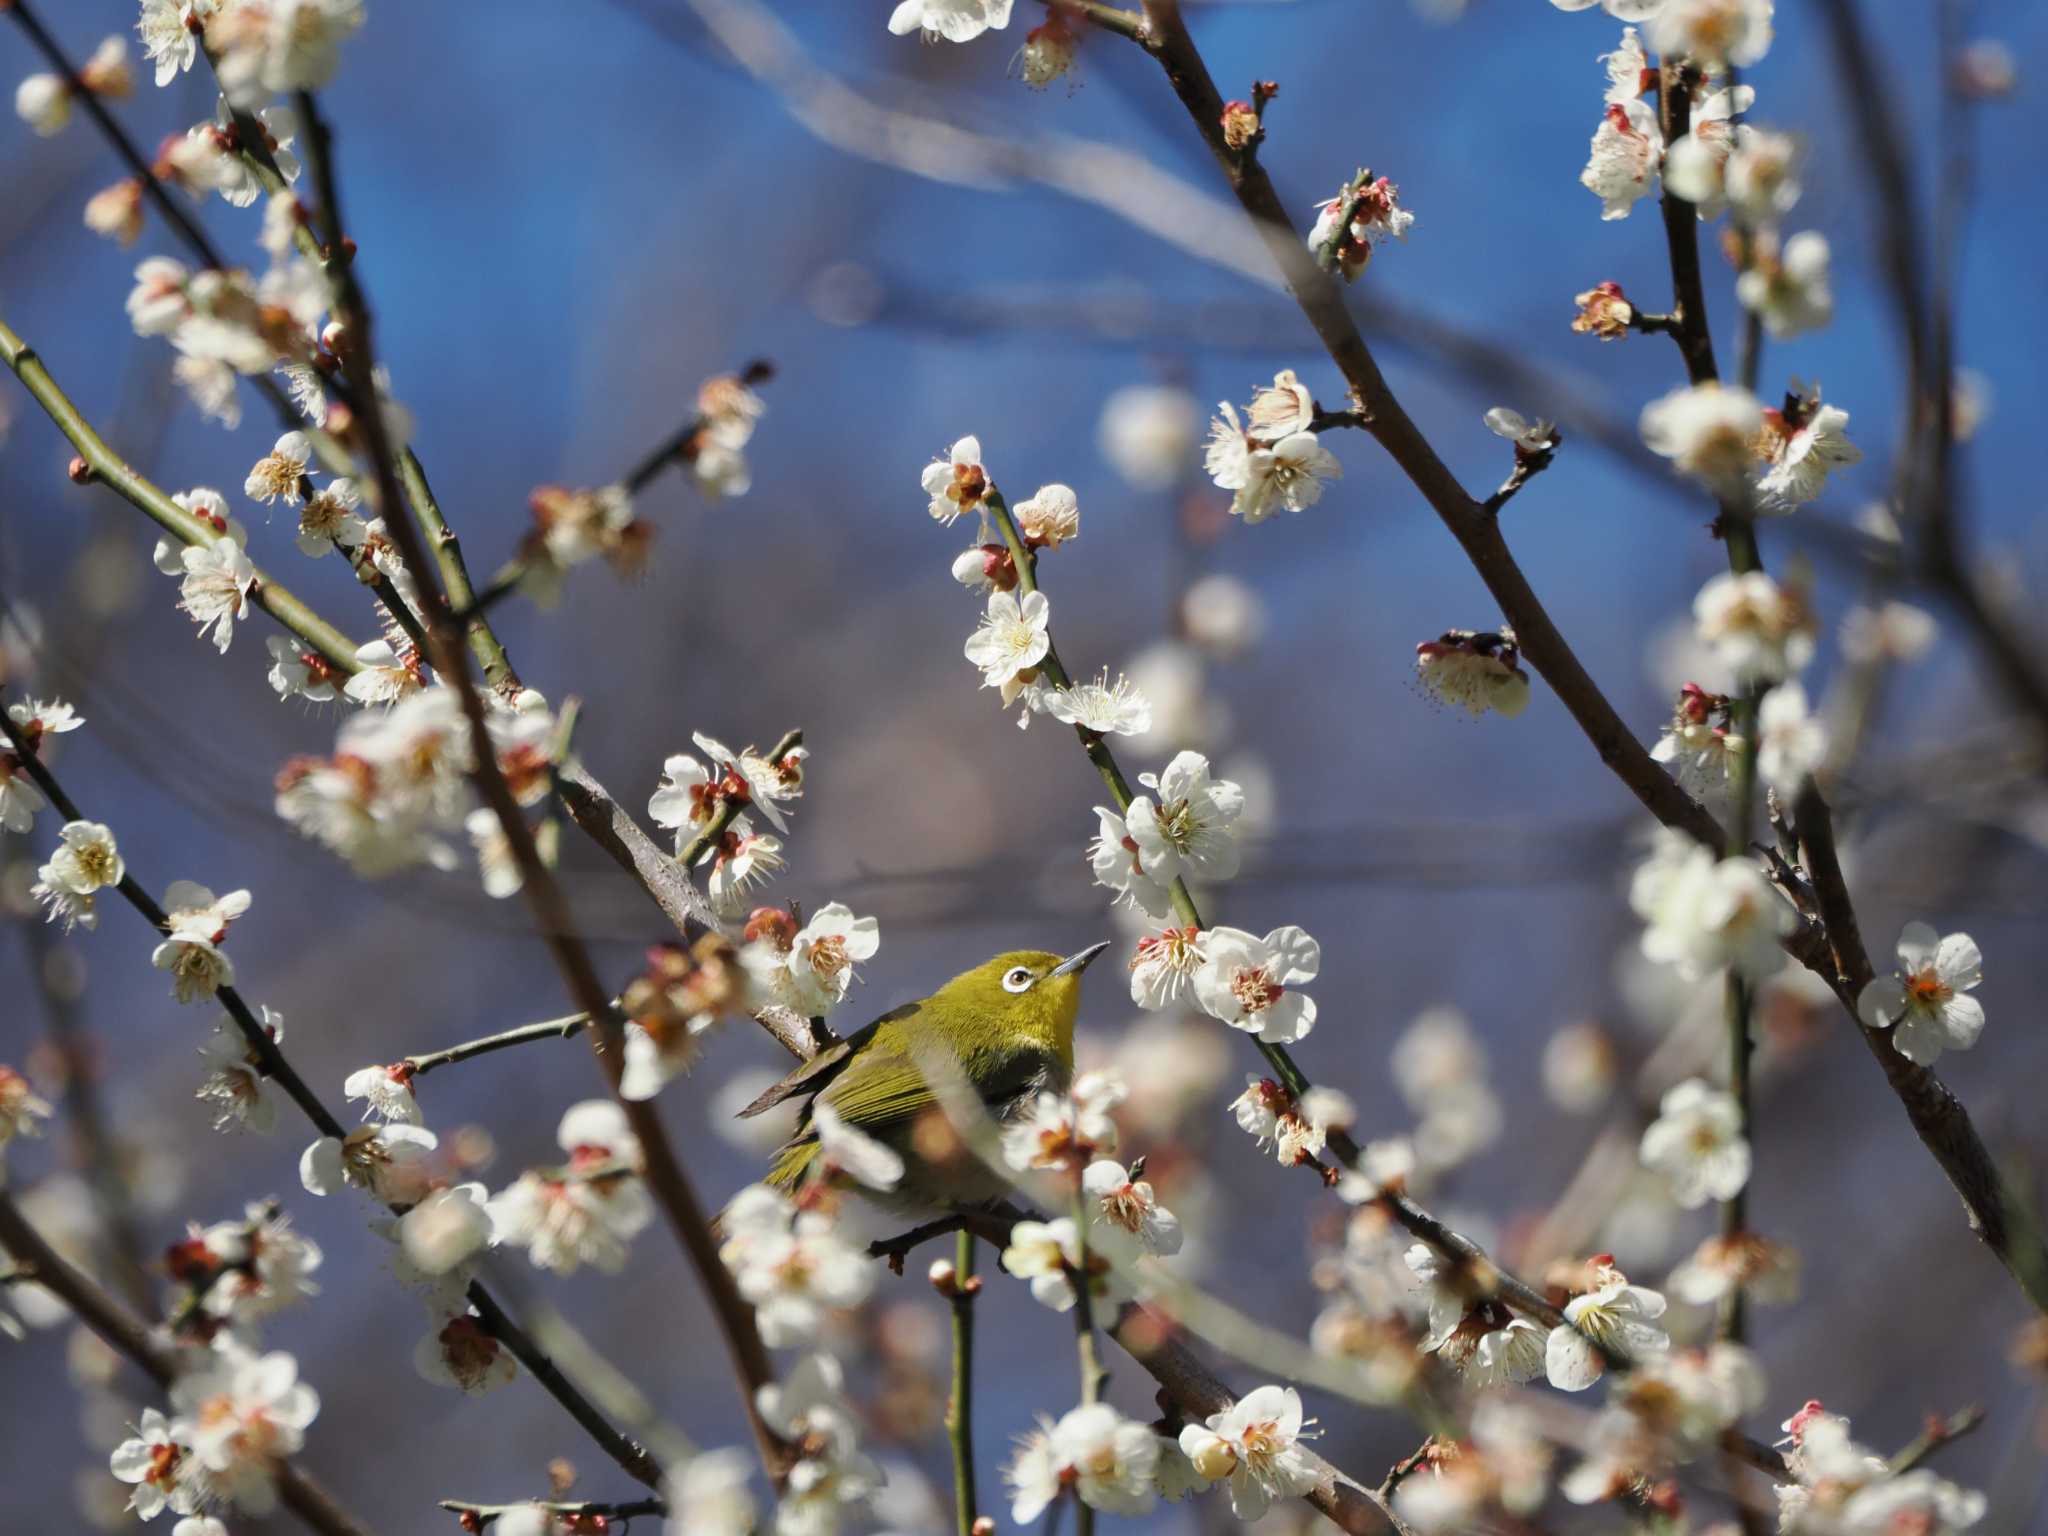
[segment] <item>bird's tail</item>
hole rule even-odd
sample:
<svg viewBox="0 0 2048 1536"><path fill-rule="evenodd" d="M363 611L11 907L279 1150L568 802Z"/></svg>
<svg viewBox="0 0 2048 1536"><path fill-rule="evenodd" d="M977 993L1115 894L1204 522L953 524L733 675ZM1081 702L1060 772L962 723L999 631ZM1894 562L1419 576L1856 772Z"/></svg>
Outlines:
<svg viewBox="0 0 2048 1536"><path fill-rule="evenodd" d="M793 1194L802 1182L820 1150L820 1145L814 1138L790 1143L780 1149L766 1177L765 1183L787 1194Z"/></svg>

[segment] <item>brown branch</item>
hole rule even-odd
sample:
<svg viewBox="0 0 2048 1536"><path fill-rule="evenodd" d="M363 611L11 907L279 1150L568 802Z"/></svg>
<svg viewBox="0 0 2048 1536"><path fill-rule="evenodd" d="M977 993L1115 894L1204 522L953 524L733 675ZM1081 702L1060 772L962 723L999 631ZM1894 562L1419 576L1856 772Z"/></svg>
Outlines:
<svg viewBox="0 0 2048 1536"><path fill-rule="evenodd" d="M62 1300L86 1326L113 1348L142 1368L161 1389L169 1390L179 1373L177 1356L157 1343L149 1326L91 1278L68 1263L30 1226L6 1191L0 1189L0 1242L29 1277ZM326 1536L369 1536L369 1530L344 1509L322 1484L290 1462L280 1460L273 1466L279 1500L312 1529Z"/></svg>
<svg viewBox="0 0 2048 1536"><path fill-rule="evenodd" d="M1725 835L1712 816L1682 791L1649 757L1592 681L1539 602L1490 517L1464 492L1395 399L1344 305L1335 280L1321 269L1292 226L1261 164L1233 154L1221 137L1219 95L1185 26L1177 0L1146 0L1147 30L1138 43L1157 59L1282 272L1288 288L1351 387L1353 403L1370 419L1370 430L1460 543L1515 630L1523 654L1559 695L1610 768L1658 820L1718 850ZM2048 1307L2048 1258L2029 1214L2012 1196L1964 1110L1935 1076L1885 1049L1878 1058L1921 1139L1962 1194L1974 1229L1992 1246L2037 1306ZM1822 936L1809 923L1794 933L1784 946L1795 958L1827 975ZM1356 1146L1347 1135L1331 1134L1330 1149L1347 1161L1355 1161ZM1829 979L1854 1015L1855 991L1836 975ZM1837 915L1849 911L1844 891Z"/></svg>
<svg viewBox="0 0 2048 1536"><path fill-rule="evenodd" d="M1673 283L1673 307L1666 328L1682 354L1690 380L1696 385L1718 379L1718 374L1705 304L1698 238L1697 207L1674 194L1665 182L1659 201ZM1660 60L1659 105L1660 128L1667 146L1690 131L1691 89L1698 76L1688 62L1680 59Z"/></svg>
<svg viewBox="0 0 2048 1536"><path fill-rule="evenodd" d="M1887 1032L1868 1028L1857 1019L1856 1031L1884 1074L1919 1137L1941 1167L1964 1204L1971 1228L2009 1271L2036 1308L2048 1313L2048 1252L2034 1211L2009 1185L1972 1123L1967 1111L1935 1073L1897 1052ZM1862 941L1836 850L1832 824L1816 792L1809 787L1795 813L1799 838L1834 957L1833 974L1823 971L1846 1008L1856 1016L1858 996L1875 974Z"/></svg>
<svg viewBox="0 0 2048 1536"><path fill-rule="evenodd" d="M765 1422L757 1405L758 1391L774 1379L754 1318L718 1255L706 1215L651 1102L628 1099L620 1091L625 1033L576 926L565 894L549 869L497 760L482 698L472 683L462 638L418 532L405 514L397 488L397 469L376 391L372 317L347 253L330 134L309 91L296 93L309 163L320 192L329 238L329 270L339 312L350 332L344 358L365 404L362 420L388 530L421 590L431 658L444 683L454 689L467 722L475 761L471 777L484 803L498 819L522 877L521 891L575 1005L592 1017L591 1043L615 1098L642 1147L644 1180L704 1288L735 1371L742 1406L770 1478L780 1487L794 1461L794 1453Z"/></svg>

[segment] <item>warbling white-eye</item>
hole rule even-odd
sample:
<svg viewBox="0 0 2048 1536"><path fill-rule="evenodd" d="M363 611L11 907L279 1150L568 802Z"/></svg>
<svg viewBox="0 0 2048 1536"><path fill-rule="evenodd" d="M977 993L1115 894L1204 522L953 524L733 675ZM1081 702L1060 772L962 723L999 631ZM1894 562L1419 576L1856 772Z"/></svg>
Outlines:
<svg viewBox="0 0 2048 1536"><path fill-rule="evenodd" d="M793 1194L813 1170L821 1148L813 1123L813 1105L824 1102L847 1125L893 1149L904 1159L905 1173L893 1192L869 1197L897 1211L919 1212L991 1202L1006 1193L1006 1184L953 1134L920 1062L953 1060L998 1125L1029 1108L1041 1090L1065 1091L1073 1073L1073 1041L1082 972L1108 945L1098 943L1066 957L1043 951L1007 951L954 978L930 996L897 1007L806 1062L740 1112L750 1117L796 1094L808 1097L795 1135L778 1151L766 1182Z"/></svg>

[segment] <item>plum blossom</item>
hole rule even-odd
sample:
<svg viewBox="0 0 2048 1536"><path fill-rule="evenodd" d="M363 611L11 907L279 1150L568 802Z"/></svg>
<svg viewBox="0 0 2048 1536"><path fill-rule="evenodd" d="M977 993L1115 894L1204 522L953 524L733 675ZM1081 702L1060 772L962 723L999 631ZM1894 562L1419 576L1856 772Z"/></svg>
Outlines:
<svg viewBox="0 0 2048 1536"><path fill-rule="evenodd" d="M1820 718L1810 713L1805 690L1797 681L1778 685L1765 695L1757 714L1757 769L1764 782L1784 796L1792 796L1822 766L1826 756L1828 740L1826 727Z"/></svg>
<svg viewBox="0 0 2048 1536"><path fill-rule="evenodd" d="M1144 871L1139 846L1123 817L1107 807L1095 807L1098 818L1098 833L1089 845L1088 856L1096 884L1116 892L1115 905L1126 904L1153 917L1164 918L1171 912L1171 896L1166 883L1154 879Z"/></svg>
<svg viewBox="0 0 2048 1536"><path fill-rule="evenodd" d="M978 438L970 435L957 440L945 456L926 466L922 473L921 484L929 499L929 514L943 525L949 526L966 511L981 511L991 484L981 461L981 448Z"/></svg>
<svg viewBox="0 0 2048 1536"><path fill-rule="evenodd" d="M1836 406L1822 404L1816 387L1812 393L1788 393L1783 409L1764 411L1764 431L1760 441L1767 467L1758 479L1759 511L1782 514L1819 497L1832 471L1861 461L1862 451L1845 436L1850 414Z"/></svg>
<svg viewBox="0 0 2048 1536"><path fill-rule="evenodd" d="M1982 954L1976 942L1964 932L1941 936L1928 924L1916 921L1906 925L1897 944L1898 969L1893 975L1877 977L1865 985L1858 999L1858 1015L1868 1028L1892 1030L1892 1043L1897 1052L1924 1067L1932 1064L1946 1050L1966 1050L1975 1044L1985 1024L1985 1009L1976 998L1966 995L1982 982Z"/></svg>
<svg viewBox="0 0 2048 1536"><path fill-rule="evenodd" d="M465 1305L459 1308L437 1308L429 1329L419 1340L413 1354L414 1368L423 1379L437 1385L452 1386L476 1396L517 1379L517 1363L502 1343L484 1329L477 1315Z"/></svg>
<svg viewBox="0 0 2048 1536"><path fill-rule="evenodd" d="M1390 238L1404 240L1415 219L1414 213L1400 206L1398 188L1385 176L1374 177L1370 170L1360 170L1336 196L1318 205L1316 221L1306 243L1318 258L1342 273L1346 281L1354 281L1366 268L1378 247ZM1345 224L1347 206L1351 216Z"/></svg>
<svg viewBox="0 0 2048 1536"><path fill-rule="evenodd" d="M1636 872L1630 888L1630 905L1647 924L1640 944L1645 958L1674 965L1683 978L1696 981L1725 965L1754 980L1770 975L1781 963L1778 943L1797 926L1797 914L1752 859L1719 857L1681 834L1660 829L1654 852Z"/></svg>
<svg viewBox="0 0 2048 1536"><path fill-rule="evenodd" d="M730 1205L726 1220L728 1235L719 1253L742 1297L752 1305L763 1341L773 1349L802 1344L815 1339L830 1314L857 1306L870 1294L878 1265L863 1249L839 1235L830 1216L819 1210L796 1210L785 1196L763 1184L742 1191Z"/></svg>
<svg viewBox="0 0 2048 1536"><path fill-rule="evenodd" d="M1551 1385L1565 1391L1580 1391L1592 1385L1606 1370L1608 1352L1637 1362L1662 1352L1669 1347L1669 1336L1654 1323L1667 1310L1664 1296L1649 1288L1632 1285L1610 1261L1595 1260L1597 1287L1575 1297L1564 1309L1565 1323L1551 1330L1546 1347L1546 1374Z"/></svg>
<svg viewBox="0 0 2048 1536"><path fill-rule="evenodd" d="M1216 486L1234 492L1231 511L1249 524L1262 522L1282 508L1298 513L1320 501L1324 481L1342 477L1342 466L1311 431L1298 430L1277 439L1266 439L1240 426L1235 407L1223 401L1218 419L1213 422L1204 464Z"/></svg>
<svg viewBox="0 0 2048 1536"><path fill-rule="evenodd" d="M1195 997L1205 1012L1268 1043L1291 1043L1311 1033L1316 1017L1315 1001L1297 989L1316 978L1320 963L1320 945L1301 928L1287 925L1260 937L1233 927L1214 927L1202 939L1204 960L1192 979Z"/></svg>
<svg viewBox="0 0 2048 1536"><path fill-rule="evenodd" d="M1626 336L1636 312L1617 281L1608 280L1576 295L1573 301L1578 311L1570 327L1575 333L1592 335L1602 341L1618 340Z"/></svg>
<svg viewBox="0 0 2048 1536"><path fill-rule="evenodd" d="M1048 691L1045 697L1044 711L1055 719L1099 735L1141 735L1151 730L1152 714L1150 702L1124 675L1118 674L1113 684L1106 668L1097 680Z"/></svg>
<svg viewBox="0 0 2048 1536"><path fill-rule="evenodd" d="M1784 242L1781 249L1774 234L1764 233L1756 236L1751 262L1737 278L1736 293L1740 305L1760 316L1765 329L1773 338L1784 339L1824 327L1832 319L1834 306L1830 269L1830 249L1825 237L1814 231L1801 231Z"/></svg>
<svg viewBox="0 0 2048 1536"><path fill-rule="evenodd" d="M178 1515L191 1515L210 1494L204 1470L195 1463L188 1439L189 1425L169 1420L159 1409L146 1408L134 1426L135 1433L115 1447L109 1458L110 1471L118 1481L134 1486L127 1507L142 1521L152 1520L167 1509Z"/></svg>
<svg viewBox="0 0 2048 1536"><path fill-rule="evenodd" d="M212 996L222 986L234 984L234 964L219 946L225 941L230 923L244 914L252 903L248 890L238 890L217 898L205 887L183 880L172 883L164 902L168 927L167 936L152 953L153 965L172 974L176 999L183 1004Z"/></svg>
<svg viewBox="0 0 2048 1536"><path fill-rule="evenodd" d="M425 1128L401 1124L368 1124L341 1138L322 1138L308 1145L300 1160L300 1180L309 1193L326 1196L348 1185L362 1188L386 1205L412 1205L425 1197L436 1184L428 1156L438 1147L438 1138Z"/></svg>
<svg viewBox="0 0 2048 1536"><path fill-rule="evenodd" d="M1303 1442L1312 1436L1296 1390L1270 1385L1256 1388L1225 1410L1209 1416L1201 1425L1189 1424L1180 1431L1179 1446L1204 1482L1228 1481L1233 1514L1243 1522L1260 1520L1274 1502L1304 1495L1315 1487L1321 1475Z"/></svg>
<svg viewBox="0 0 2048 1536"><path fill-rule="evenodd" d="M78 924L90 929L96 925L95 898L100 890L120 885L127 871L109 826L80 820L66 823L59 833L60 843L40 869L31 895L48 909L48 921L63 920L67 929Z"/></svg>
<svg viewBox="0 0 2048 1536"><path fill-rule="evenodd" d="M1016 504L1012 511L1017 528L1028 546L1056 549L1063 543L1077 537L1079 530L1078 502L1074 491L1064 484L1050 484L1039 488L1033 497Z"/></svg>
<svg viewBox="0 0 2048 1536"><path fill-rule="evenodd" d="M1741 573L1727 572L1710 579L1696 596L1693 607L1697 636L1743 681L1776 682L1803 668L1813 657L1815 643L1814 622L1801 587L1780 584L1762 571Z"/></svg>
<svg viewBox="0 0 2048 1536"><path fill-rule="evenodd" d="M1198 752L1184 751L1174 756L1162 774L1141 774L1138 781L1152 793L1136 796L1123 813L1128 836L1135 842L1138 862L1146 879L1168 886L1176 879L1225 880L1236 874L1240 858L1239 840L1245 799L1241 786L1232 780L1212 778L1208 759Z"/></svg>
<svg viewBox="0 0 2048 1536"><path fill-rule="evenodd" d="M41 1133L40 1123L51 1118L52 1108L48 1101L36 1094L28 1079L12 1068L0 1063L0 1157L4 1157L5 1148L13 1139L38 1137ZM0 1174L4 1174L4 1161L0 1161Z"/></svg>
<svg viewBox="0 0 2048 1536"><path fill-rule="evenodd" d="M1195 399L1183 389L1160 385L1129 385L1115 391L1104 403L1096 437L1102 455L1126 482L1139 491L1157 492L1170 488L1186 473L1200 427L1200 409Z"/></svg>
<svg viewBox="0 0 2048 1536"><path fill-rule="evenodd" d="M413 1069L410 1061L401 1061L394 1064L367 1066L349 1074L343 1082L344 1096L350 1100L362 1099L364 1103L362 1118L417 1126L423 1123L423 1116L413 1089Z"/></svg>
<svg viewBox="0 0 2048 1536"><path fill-rule="evenodd" d="M1139 939L1130 964L1132 1001L1146 1010L1157 1010L1178 1005L1193 993L1195 976L1207 960L1202 930L1192 926L1170 927Z"/></svg>
<svg viewBox="0 0 2048 1536"><path fill-rule="evenodd" d="M1741 491L1756 456L1755 443L1764 425L1762 406L1746 389L1712 383L1682 386L1643 407L1638 428L1647 447L1673 462L1676 468L1725 495Z"/></svg>
<svg viewBox="0 0 2048 1536"><path fill-rule="evenodd" d="M1002 1149L1005 1162L1018 1171L1055 1168L1082 1169L1099 1155L1115 1150L1118 1130L1111 1112L1129 1095L1126 1085L1114 1073L1092 1070L1077 1077L1066 1095L1043 1091L1020 1113L1013 1115L1003 1131Z"/></svg>
<svg viewBox="0 0 2048 1536"><path fill-rule="evenodd" d="M1734 1096L1694 1078L1674 1086L1663 1096L1658 1117L1642 1134L1639 1153L1644 1166L1665 1176L1671 1183L1674 1198L1682 1208L1693 1209L1712 1201L1731 1200L1748 1182L1752 1155L1744 1131L1741 1109Z"/></svg>
<svg viewBox="0 0 2048 1536"><path fill-rule="evenodd" d="M900 0L889 18L888 29L897 36L920 30L927 41L940 39L955 43L966 43L990 30L1001 30L1008 27L1014 0Z"/></svg>
<svg viewBox="0 0 2048 1536"><path fill-rule="evenodd" d="M277 1107L259 1054L252 1048L233 1017L224 1015L217 1023L199 1053L210 1069L194 1096L214 1109L214 1129L224 1131L235 1125L265 1135L275 1128ZM265 1005L258 1010L258 1024L273 1042L282 1038L283 1016Z"/></svg>
<svg viewBox="0 0 2048 1536"><path fill-rule="evenodd" d="M228 650L236 621L247 618L251 592L256 583L256 571L241 547L232 538L221 538L209 545L185 547L180 556L184 572L178 606L198 625L201 636L210 636L217 650L223 654Z"/></svg>
<svg viewBox="0 0 2048 1536"><path fill-rule="evenodd" d="M229 1349L218 1354L209 1365L173 1382L170 1401L178 1419L187 1429L193 1459L205 1472L208 1487L249 1515L267 1515L278 1503L274 1481L279 1461L296 1453L304 1445L304 1431L318 1413L320 1399L311 1387L299 1381L297 1363L290 1354L280 1351L259 1355Z"/></svg>
<svg viewBox="0 0 2048 1536"><path fill-rule="evenodd" d="M992 591L988 597L985 615L964 646L964 655L983 673L983 686L1001 690L1003 705L1008 706L1029 679L1022 674L1033 673L1050 651L1049 602L1042 592L1033 591L1020 597L1012 592Z"/></svg>
<svg viewBox="0 0 2048 1536"><path fill-rule="evenodd" d="M1082 1257L1075 1222L1063 1216L1050 1222L1022 1221L1014 1224L1009 1243L1000 1256L1003 1268L1013 1276L1027 1280L1034 1300L1056 1312L1069 1312L1077 1302L1072 1278L1081 1269ZM1129 1293L1105 1256L1093 1245L1089 1246L1086 1264L1091 1300L1096 1307L1113 1306Z"/></svg>
<svg viewBox="0 0 2048 1536"><path fill-rule="evenodd" d="M1085 1196L1092 1204L1092 1221L1132 1238L1144 1252L1164 1257L1178 1253L1183 1245L1179 1218L1157 1201L1152 1185L1139 1177L1140 1167L1129 1169L1110 1159L1092 1161L1083 1171L1082 1187Z"/></svg>
<svg viewBox="0 0 2048 1536"><path fill-rule="evenodd" d="M266 636L266 647L272 660L266 678L281 700L298 697L313 703L331 702L339 695L335 682L339 672L317 652L306 648L293 636Z"/></svg>
<svg viewBox="0 0 2048 1536"><path fill-rule="evenodd" d="M1773 0L1667 0L1644 18L1648 45L1658 55L1681 55L1709 74L1718 74L1730 66L1745 69L1761 61L1772 41Z"/></svg>
<svg viewBox="0 0 2048 1536"><path fill-rule="evenodd" d="M1475 718L1491 709L1508 718L1517 717L1526 707L1530 694L1530 680L1519 664L1519 649L1512 630L1506 627L1496 632L1451 630L1416 647L1417 681L1435 700L1464 709Z"/></svg>
<svg viewBox="0 0 2048 1536"><path fill-rule="evenodd" d="M777 1536L820 1536L838 1530L842 1510L865 1502L883 1483L882 1471L858 1449L855 1418L843 1395L843 1370L831 1356L815 1354L802 1357L779 1382L763 1385L756 1393L756 1409L777 1435L802 1450L802 1458L790 1472L776 1518Z"/></svg>
<svg viewBox="0 0 2048 1536"><path fill-rule="evenodd" d="M1649 193L1663 156L1663 138L1655 112L1641 101L1633 98L1608 104L1591 141L1589 157L1579 182L1603 201L1603 221L1626 218L1637 200Z"/></svg>

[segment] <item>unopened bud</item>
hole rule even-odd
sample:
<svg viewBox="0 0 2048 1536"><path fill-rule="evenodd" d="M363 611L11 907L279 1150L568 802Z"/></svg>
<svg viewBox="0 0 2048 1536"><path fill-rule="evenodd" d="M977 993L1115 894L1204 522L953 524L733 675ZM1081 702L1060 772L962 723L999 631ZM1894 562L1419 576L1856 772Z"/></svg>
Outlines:
<svg viewBox="0 0 2048 1536"><path fill-rule="evenodd" d="M942 1259L933 1262L927 1272L928 1281L941 1296L951 1297L959 1293L957 1267L950 1261Z"/></svg>
<svg viewBox="0 0 2048 1536"><path fill-rule="evenodd" d="M81 485L91 483L94 478L94 472L92 468L82 456L74 456L67 467L67 475L73 482Z"/></svg>
<svg viewBox="0 0 2048 1536"><path fill-rule="evenodd" d="M971 1536L995 1536L997 1525L993 1518L988 1516L978 1516L970 1527Z"/></svg>
<svg viewBox="0 0 2048 1536"><path fill-rule="evenodd" d="M1195 1471L1206 1480L1213 1482L1228 1477L1236 1467L1238 1457L1234 1447L1221 1437L1212 1435L1200 1443L1190 1458Z"/></svg>

